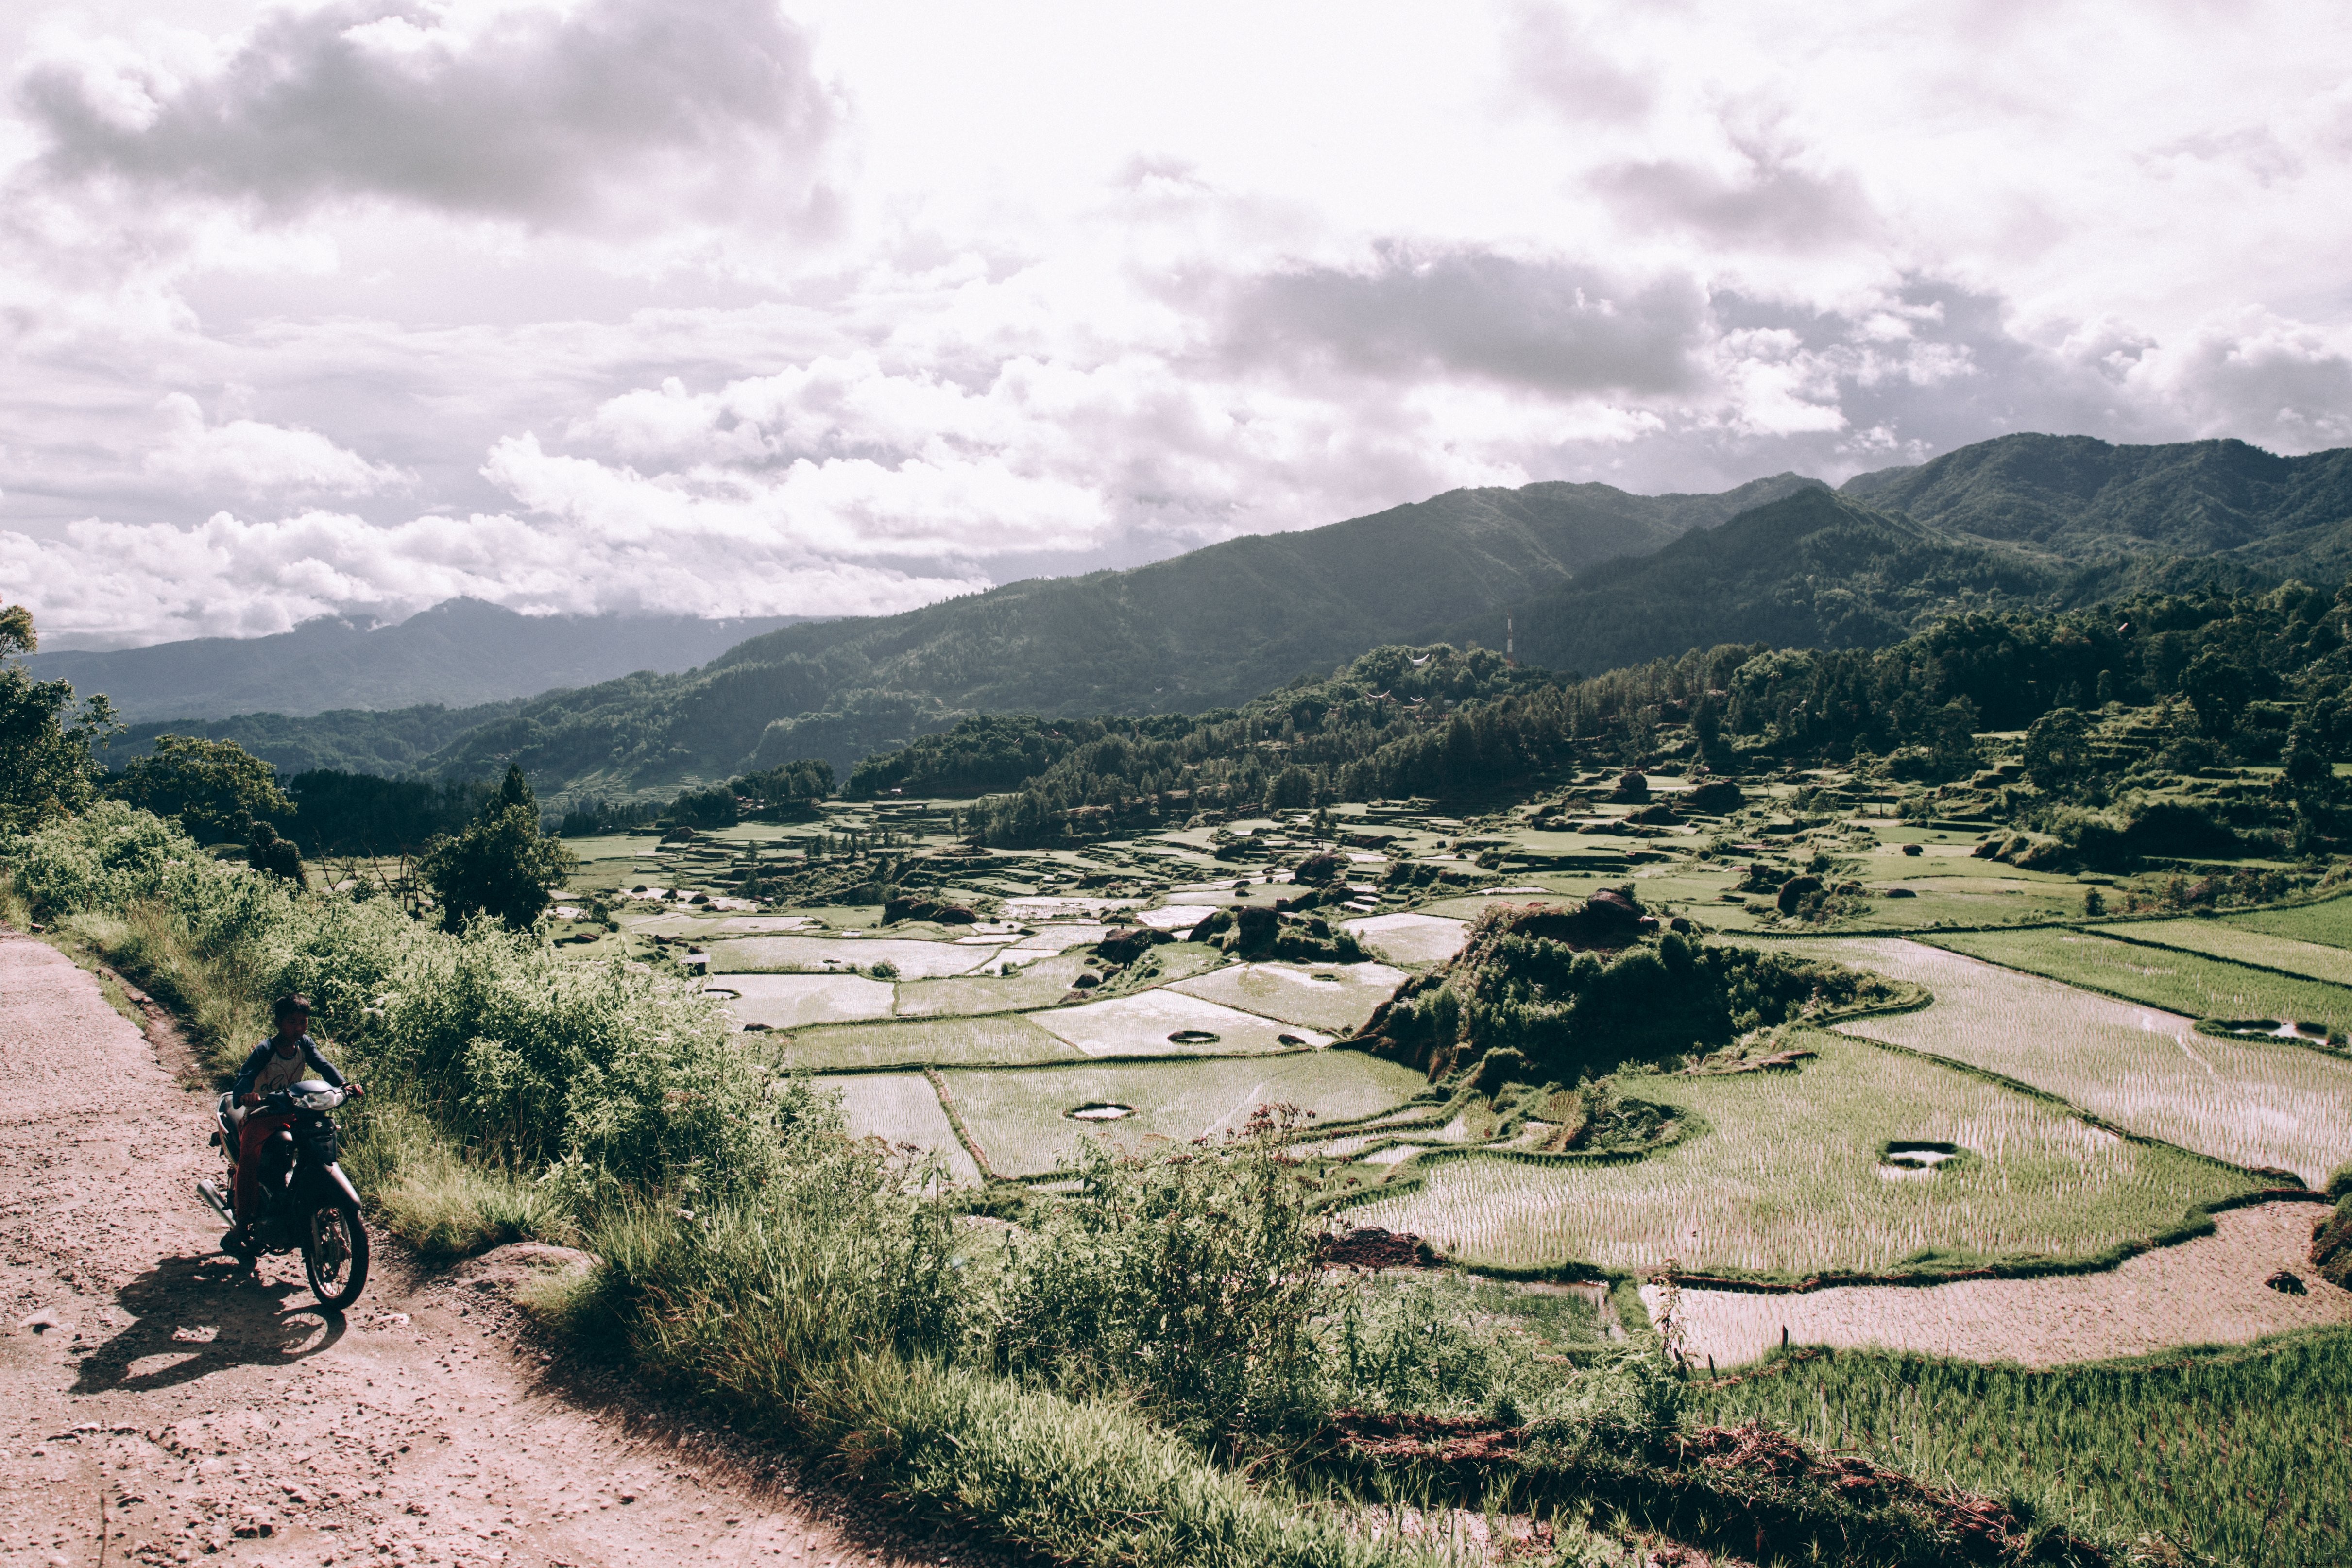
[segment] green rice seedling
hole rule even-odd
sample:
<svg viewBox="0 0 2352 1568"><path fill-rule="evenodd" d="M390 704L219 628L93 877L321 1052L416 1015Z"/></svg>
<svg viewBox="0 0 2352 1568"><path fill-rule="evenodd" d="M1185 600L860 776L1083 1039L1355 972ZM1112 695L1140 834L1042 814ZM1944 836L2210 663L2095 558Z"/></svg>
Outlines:
<svg viewBox="0 0 2352 1568"><path fill-rule="evenodd" d="M767 1043L756 1047L782 1068L821 1074L892 1067L901 1068L1013 1065L1084 1059L1076 1048L1037 1026L1025 1014L881 1021L868 1024L814 1027L765 1037Z"/></svg>
<svg viewBox="0 0 2352 1568"><path fill-rule="evenodd" d="M2251 968L2221 958L2170 948L2158 950L2087 931L2042 929L2011 932L1964 932L1932 937L1934 942L1993 963L2196 1018L2268 1018L2320 1024L2339 1036L2352 1029L2352 987Z"/></svg>
<svg viewBox="0 0 2352 1568"><path fill-rule="evenodd" d="M2250 910L2221 917L2222 923L2249 931L2352 951L2352 894L2297 907Z"/></svg>
<svg viewBox="0 0 2352 1568"><path fill-rule="evenodd" d="M1349 1222L1415 1233L1467 1265L1527 1269L1580 1263L1623 1269L1650 1269L1673 1258L1697 1270L1800 1276L1834 1270L1886 1271L1926 1258L2087 1259L2178 1228L2191 1210L2250 1189L2253 1183L2212 1163L2104 1132L2040 1099L1944 1066L1822 1032L1790 1037L1820 1055L1799 1071L1715 1077L1646 1076L1634 1080L1643 1098L1676 1105L1704 1120L1710 1131L1633 1163L1559 1163L1475 1152L1434 1160L1417 1189L1349 1211ZM1889 1163L1888 1144L1948 1145L1964 1152L1928 1170Z"/></svg>
<svg viewBox="0 0 2352 1568"><path fill-rule="evenodd" d="M2101 928L2103 933L2131 944L2147 944L2298 975L2338 985L2352 985L2352 951L2273 934L2219 921L2190 919L2156 921L2137 921L2123 926Z"/></svg>
<svg viewBox="0 0 2352 1568"><path fill-rule="evenodd" d="M1241 1129L1257 1106L1286 1103L1333 1120L1368 1115L1407 1100L1424 1086L1422 1074L1354 1052L1316 1052L1258 1059L1223 1058L1185 1062L1115 1062L997 1071L953 1070L943 1072L962 1117L1000 1175L1044 1175L1076 1152L1082 1138L1092 1136L1114 1147L1147 1147L1220 1136ZM1103 1107L1118 1113L1079 1117L1076 1111Z"/></svg>
<svg viewBox="0 0 2352 1568"><path fill-rule="evenodd" d="M856 1137L877 1137L894 1146L908 1146L938 1158L959 1182L977 1183L982 1175L971 1155L963 1148L929 1079L920 1073L861 1074L834 1080L825 1087L840 1095L842 1113L848 1131Z"/></svg>
<svg viewBox="0 0 2352 1568"><path fill-rule="evenodd" d="M1822 1446L1854 1449L1919 1478L1994 1497L2018 1496L2049 1514L2088 1521L2112 1535L2152 1537L2224 1562L2275 1568L2332 1568L2352 1559L2352 1329L2307 1331L2244 1349L2181 1352L2137 1360L2033 1371L1875 1352L1797 1352L1740 1378L1693 1384L1694 1414L1717 1424L1760 1418Z"/></svg>
<svg viewBox="0 0 2352 1568"><path fill-rule="evenodd" d="M2313 1184L2352 1155L2352 1062L2310 1047L2264 1039L2221 1039L2196 1033L2184 1019L1921 943L1889 938L1798 943L1804 950L1927 986L1937 998L1926 1010L1860 1019L1839 1026L1846 1033L1884 1040L2005 1076L2064 1099L2117 1127L2244 1166L2284 1170Z"/></svg>

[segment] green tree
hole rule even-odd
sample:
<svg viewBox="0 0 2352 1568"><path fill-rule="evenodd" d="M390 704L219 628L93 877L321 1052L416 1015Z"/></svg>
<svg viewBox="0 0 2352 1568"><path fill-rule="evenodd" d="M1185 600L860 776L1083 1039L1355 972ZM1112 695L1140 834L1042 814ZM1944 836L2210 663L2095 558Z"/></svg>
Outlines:
<svg viewBox="0 0 2352 1568"><path fill-rule="evenodd" d="M178 821L200 844L248 839L257 822L289 822L296 807L278 787L273 765L248 753L236 742L166 734L158 738L152 753L131 761L111 791L136 806Z"/></svg>
<svg viewBox="0 0 2352 1568"><path fill-rule="evenodd" d="M2211 740L2225 740L2235 731L2241 712L2255 694L2254 676L2227 656L2209 650L2194 658L2181 675L2180 687L2197 715L2201 731Z"/></svg>
<svg viewBox="0 0 2352 1568"><path fill-rule="evenodd" d="M457 835L435 840L418 864L418 875L438 900L445 927L456 931L476 913L486 913L518 930L533 924L549 906L551 891L578 869L578 859L557 839L543 835L535 797L519 765L511 763L502 784L474 822Z"/></svg>
<svg viewBox="0 0 2352 1568"><path fill-rule="evenodd" d="M1926 721L1929 735L1930 764L1937 778L1951 779L1973 772L1981 760L1974 737L1980 719L1975 703L1962 696L1928 714Z"/></svg>
<svg viewBox="0 0 2352 1568"><path fill-rule="evenodd" d="M0 829L12 834L29 830L47 819L80 810L96 798L101 770L93 753L122 728L102 693L76 705L70 682L37 682L17 657L36 650L38 640L30 611L21 605L0 607Z"/></svg>
<svg viewBox="0 0 2352 1568"><path fill-rule="evenodd" d="M2043 715L2032 724L2022 743L2022 759L2028 777L2039 790L2054 793L2064 791L2088 773L2092 764L2088 724L2080 711L2073 709L2057 709Z"/></svg>

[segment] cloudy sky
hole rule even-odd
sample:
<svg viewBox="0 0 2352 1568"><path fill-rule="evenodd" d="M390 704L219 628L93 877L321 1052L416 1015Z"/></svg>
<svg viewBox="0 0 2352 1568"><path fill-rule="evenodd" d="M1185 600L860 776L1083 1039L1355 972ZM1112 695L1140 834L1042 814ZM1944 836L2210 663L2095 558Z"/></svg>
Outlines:
<svg viewBox="0 0 2352 1568"><path fill-rule="evenodd" d="M1596 479L1638 490L1712 489L1790 468L1835 479L2013 430L2077 431L2132 443L2231 435L2286 453L2352 442L2352 10L2323 4L1916 4L983 5L857 0L353 0L288 6L225 0L28 1L0 16L0 595L33 605L51 647L272 632L325 612L393 616L464 593L528 610L839 614L896 609L1016 577L1140 563L1238 533L1313 526L1460 486Z"/></svg>

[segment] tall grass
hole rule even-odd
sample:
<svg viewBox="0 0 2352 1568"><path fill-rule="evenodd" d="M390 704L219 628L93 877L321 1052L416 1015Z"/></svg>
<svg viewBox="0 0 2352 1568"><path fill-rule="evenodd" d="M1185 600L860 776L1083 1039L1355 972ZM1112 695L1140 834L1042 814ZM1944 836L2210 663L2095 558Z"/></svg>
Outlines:
<svg viewBox="0 0 2352 1568"><path fill-rule="evenodd" d="M1717 1422L1762 1416L1825 1447L1854 1447L1917 1477L1997 1496L2014 1492L2125 1537L2148 1533L2222 1560L2270 1568L2332 1568L2352 1559L2352 1329L2306 1332L2249 1349L2179 1352L2132 1362L2034 1371L1872 1352L1847 1352L1795 1362L1775 1359L1757 1376L1694 1393L1696 1408Z"/></svg>
<svg viewBox="0 0 2352 1568"><path fill-rule="evenodd" d="M607 1217L590 1237L605 1265L541 1307L577 1335L617 1342L646 1373L725 1408L748 1430L800 1444L920 1511L958 1523L984 1521L992 1533L1061 1562L1106 1564L1295 1564L1301 1568L1364 1568L1423 1560L1252 1487L1137 1407L1229 1429L1236 1410L1214 1393L1235 1370L1295 1368L1298 1358L1251 1353L1229 1331L1282 1317L1227 1300L1217 1268L1194 1273L1208 1297L1140 1337L1146 1301L1165 1304L1170 1277L1140 1278L1095 1249L1101 1270L1071 1270L1073 1234L1049 1225L1030 1263L1011 1263L1000 1296L991 1287L995 1253L964 1245L933 1184L894 1162L873 1142L847 1140L820 1107L798 1122L771 1185L689 1215L647 1204ZM1096 1342L1069 1333L1074 1311L1096 1326L1129 1322L1120 1342L1132 1353L1156 1342L1165 1377L1137 1372L1137 1354L1096 1365ZM1210 1398L1185 1379L1211 1378Z"/></svg>

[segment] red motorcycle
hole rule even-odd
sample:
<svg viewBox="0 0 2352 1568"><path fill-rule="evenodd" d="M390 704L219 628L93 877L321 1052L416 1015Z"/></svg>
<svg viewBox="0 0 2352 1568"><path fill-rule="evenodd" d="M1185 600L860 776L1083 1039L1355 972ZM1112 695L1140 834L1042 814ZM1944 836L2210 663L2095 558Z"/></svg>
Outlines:
<svg viewBox="0 0 2352 1568"><path fill-rule="evenodd" d="M266 1095L245 1115L285 1118L287 1122L263 1140L254 1177L258 1200L245 1247L231 1247L236 1256L247 1262L262 1253L301 1252L310 1289L322 1307L340 1311L356 1300L365 1282L371 1255L358 1193L338 1164L339 1133L330 1113L347 1099L347 1091L313 1078ZM219 1128L211 1140L227 1157L226 1185L200 1180L199 1192L237 1234L231 1194L236 1191L241 1127L231 1095L222 1094L218 1107Z"/></svg>

